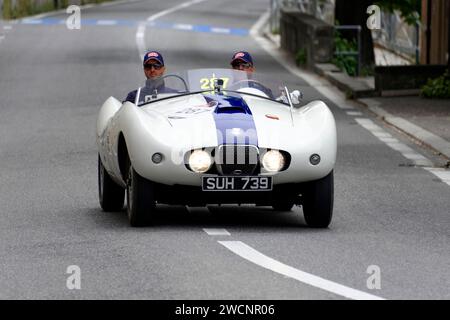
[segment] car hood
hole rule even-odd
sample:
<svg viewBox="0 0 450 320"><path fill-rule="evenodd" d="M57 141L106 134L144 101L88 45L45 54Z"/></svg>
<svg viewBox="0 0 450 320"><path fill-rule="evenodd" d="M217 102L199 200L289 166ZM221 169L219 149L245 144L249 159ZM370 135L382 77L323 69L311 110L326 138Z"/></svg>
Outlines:
<svg viewBox="0 0 450 320"><path fill-rule="evenodd" d="M293 127L292 117L289 107L266 99L251 96L195 94L187 96L173 98L153 103L141 108L151 114L155 112L167 119L171 126L175 135L181 139L189 138L191 145L214 146L224 144L243 144L260 145L265 141L277 139L277 134L286 130L286 126Z"/></svg>

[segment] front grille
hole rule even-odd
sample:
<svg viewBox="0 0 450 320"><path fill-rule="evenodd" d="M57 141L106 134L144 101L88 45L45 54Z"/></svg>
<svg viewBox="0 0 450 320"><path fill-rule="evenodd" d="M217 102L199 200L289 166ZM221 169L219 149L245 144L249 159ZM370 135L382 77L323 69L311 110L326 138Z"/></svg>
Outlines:
<svg viewBox="0 0 450 320"><path fill-rule="evenodd" d="M259 151L257 147L252 145L222 145L217 147L215 154L215 161L218 172L222 175L250 175L255 174L257 169L259 165Z"/></svg>

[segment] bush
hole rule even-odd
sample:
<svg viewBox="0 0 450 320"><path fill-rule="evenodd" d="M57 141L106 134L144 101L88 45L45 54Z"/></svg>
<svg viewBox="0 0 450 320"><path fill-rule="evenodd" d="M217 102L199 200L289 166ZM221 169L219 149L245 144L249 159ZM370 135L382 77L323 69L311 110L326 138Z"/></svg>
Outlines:
<svg viewBox="0 0 450 320"><path fill-rule="evenodd" d="M426 85L422 87L421 91L421 95L426 98L431 98L450 99L450 77L448 69L443 75L435 79L429 79Z"/></svg>
<svg viewBox="0 0 450 320"><path fill-rule="evenodd" d="M306 49L302 48L297 53L295 59L298 66L305 66L307 63L307 56Z"/></svg>
<svg viewBox="0 0 450 320"><path fill-rule="evenodd" d="M358 63L356 55L337 55L333 58L332 63L336 65L340 69L346 72L350 76L357 76L357 65ZM355 39L350 41L344 38L342 38L340 33L337 30L335 33L335 48L336 52L357 52L358 50L357 43Z"/></svg>

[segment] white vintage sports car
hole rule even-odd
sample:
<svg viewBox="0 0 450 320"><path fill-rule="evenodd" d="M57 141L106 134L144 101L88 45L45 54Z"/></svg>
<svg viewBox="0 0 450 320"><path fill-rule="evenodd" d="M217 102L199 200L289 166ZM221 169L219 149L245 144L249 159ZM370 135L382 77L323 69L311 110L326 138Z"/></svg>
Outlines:
<svg viewBox="0 0 450 320"><path fill-rule="evenodd" d="M302 205L306 224L312 227L327 227L332 220L334 190L333 171L335 165L337 148L335 119L327 106L323 101L314 101L302 106L299 101L301 94L297 91L290 92L287 87L274 86L247 72L224 69L198 69L186 71L183 75L173 74L165 76L156 81L147 80L146 84L137 90L135 101L122 103L111 96L102 106L97 120L98 168L100 204L104 211L118 211L123 209L125 194L129 221L132 226L139 226L150 223L157 204L172 204L192 206L205 206L211 204L253 204L272 207L276 210L291 210L294 205Z"/></svg>

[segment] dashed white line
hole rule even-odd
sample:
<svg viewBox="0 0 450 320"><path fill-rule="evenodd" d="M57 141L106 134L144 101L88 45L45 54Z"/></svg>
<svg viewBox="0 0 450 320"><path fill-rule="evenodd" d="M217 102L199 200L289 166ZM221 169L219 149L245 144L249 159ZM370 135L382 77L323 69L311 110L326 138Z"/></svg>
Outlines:
<svg viewBox="0 0 450 320"><path fill-rule="evenodd" d="M351 299L360 300L384 300L384 298L351 288L323 278L314 275L297 269L282 263L263 254L251 247L240 241L217 241L221 244L234 253L251 262L264 268L317 288Z"/></svg>
<svg viewBox="0 0 450 320"><path fill-rule="evenodd" d="M115 20L98 20L97 23L97 25L104 26L108 26L117 25L117 21Z"/></svg>
<svg viewBox="0 0 450 320"><path fill-rule="evenodd" d="M376 137L383 142L388 146L393 149L400 152L404 157L412 161L415 165L419 166L423 166L430 167L433 165L431 161L422 155L416 152L411 148L395 139L387 132L382 128L375 124L372 120L364 118L357 118L354 120L370 132Z"/></svg>
<svg viewBox="0 0 450 320"><path fill-rule="evenodd" d="M450 170L448 170L441 168L423 168L426 170L432 173L439 178L445 183L450 186Z"/></svg>
<svg viewBox="0 0 450 320"><path fill-rule="evenodd" d="M24 24L42 24L43 22L43 20L41 19L23 19L22 22Z"/></svg>
<svg viewBox="0 0 450 320"><path fill-rule="evenodd" d="M2 29L7 30L11 30L12 28L12 26L8 25L2 27L4 28Z"/></svg>
<svg viewBox="0 0 450 320"><path fill-rule="evenodd" d="M211 32L218 33L222 33L227 34L231 32L231 30L227 28L223 28L213 27L212 29L211 27Z"/></svg>
<svg viewBox="0 0 450 320"><path fill-rule="evenodd" d="M140 60L143 60L145 52L145 30L146 26L145 23L140 23L137 30L136 35L136 42L138 49Z"/></svg>
<svg viewBox="0 0 450 320"><path fill-rule="evenodd" d="M384 131L374 131L373 134L378 138L381 140L381 138L385 139L388 138L392 138L392 135Z"/></svg>
<svg viewBox="0 0 450 320"><path fill-rule="evenodd" d="M208 235L213 236L231 236L231 235L226 229L220 228L205 228L203 229Z"/></svg>
<svg viewBox="0 0 450 320"><path fill-rule="evenodd" d="M193 25L187 24L176 24L172 27L175 29L180 30L193 30Z"/></svg>
<svg viewBox="0 0 450 320"><path fill-rule="evenodd" d="M362 112L356 111L347 111L347 113L346 111L347 115L354 116L362 116Z"/></svg>
<svg viewBox="0 0 450 320"><path fill-rule="evenodd" d="M394 143L399 142L396 138L390 137L378 137L380 140L386 143Z"/></svg>
<svg viewBox="0 0 450 320"><path fill-rule="evenodd" d="M146 50L145 39L145 30L147 24L152 22L161 17L187 7L203 2L208 0L192 0L180 4L171 8L162 11L148 17L145 22L141 22L138 27L136 34L136 41L139 52L140 61L144 56Z"/></svg>

